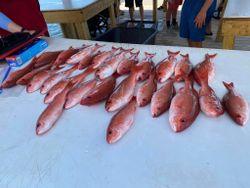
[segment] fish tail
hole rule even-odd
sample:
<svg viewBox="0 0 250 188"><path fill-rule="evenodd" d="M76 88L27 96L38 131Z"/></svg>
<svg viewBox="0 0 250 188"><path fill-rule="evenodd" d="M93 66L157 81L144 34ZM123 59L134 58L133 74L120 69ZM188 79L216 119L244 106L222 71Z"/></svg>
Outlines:
<svg viewBox="0 0 250 188"><path fill-rule="evenodd" d="M169 50L167 50L168 55L170 56L174 56L174 57L178 55L180 52L181 51L173 52Z"/></svg>
<svg viewBox="0 0 250 188"><path fill-rule="evenodd" d="M234 88L234 83L233 82L227 83L223 81L224 86L229 90L233 90Z"/></svg>
<svg viewBox="0 0 250 188"><path fill-rule="evenodd" d="M206 59L212 59L216 57L217 55L217 53L213 54L210 55L208 54L205 55Z"/></svg>
<svg viewBox="0 0 250 188"><path fill-rule="evenodd" d="M133 49L134 51L134 48L126 49L125 49L121 47L120 50L123 52L128 53L132 51Z"/></svg>
<svg viewBox="0 0 250 188"><path fill-rule="evenodd" d="M157 53L152 53L144 52L145 58L148 59L152 59L156 54Z"/></svg>
<svg viewBox="0 0 250 188"><path fill-rule="evenodd" d="M105 44L102 45L97 43L96 42L95 46L97 49L105 46Z"/></svg>
<svg viewBox="0 0 250 188"><path fill-rule="evenodd" d="M180 54L184 59L188 59L189 58L189 54Z"/></svg>

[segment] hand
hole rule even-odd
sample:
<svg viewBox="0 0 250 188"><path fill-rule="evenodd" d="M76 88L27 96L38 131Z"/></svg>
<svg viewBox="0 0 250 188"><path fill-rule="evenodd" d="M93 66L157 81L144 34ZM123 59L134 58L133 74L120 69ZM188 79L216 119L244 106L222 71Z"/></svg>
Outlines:
<svg viewBox="0 0 250 188"><path fill-rule="evenodd" d="M205 25L206 17L206 11L201 10L196 17L194 23L195 21L195 24L198 29L202 28L203 25Z"/></svg>

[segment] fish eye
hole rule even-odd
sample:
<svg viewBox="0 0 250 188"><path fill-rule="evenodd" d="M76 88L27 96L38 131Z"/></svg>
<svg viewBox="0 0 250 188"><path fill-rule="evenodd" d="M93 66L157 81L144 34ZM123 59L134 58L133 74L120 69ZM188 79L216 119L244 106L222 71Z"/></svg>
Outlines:
<svg viewBox="0 0 250 188"><path fill-rule="evenodd" d="M112 131L109 131L108 134L111 135L112 133Z"/></svg>
<svg viewBox="0 0 250 188"><path fill-rule="evenodd" d="M241 114L240 116L239 114L235 117L240 118L241 118Z"/></svg>
<svg viewBox="0 0 250 188"><path fill-rule="evenodd" d="M92 98L90 97L92 96L87 96L88 99Z"/></svg>
<svg viewBox="0 0 250 188"><path fill-rule="evenodd" d="M185 122L185 119L183 119L179 120L183 123Z"/></svg>

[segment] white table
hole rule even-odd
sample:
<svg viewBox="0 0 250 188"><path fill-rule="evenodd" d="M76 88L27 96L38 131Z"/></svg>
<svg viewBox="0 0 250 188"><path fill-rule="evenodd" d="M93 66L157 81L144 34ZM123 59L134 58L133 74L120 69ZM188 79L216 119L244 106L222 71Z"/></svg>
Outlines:
<svg viewBox="0 0 250 188"><path fill-rule="evenodd" d="M67 38L90 39L90 35L88 27L87 21L98 14L102 11L108 8L109 12L109 15L111 23L111 27L114 27L116 24L116 20L114 10L114 4L118 0L40 0L41 10L45 19L47 23L60 23L63 32L65 37Z"/></svg>
<svg viewBox="0 0 250 188"><path fill-rule="evenodd" d="M17 87L5 91L6 97L0 96L0 162L0 187L17 188L53 188L57 187L64 188L72 187L77 188L114 188L135 188L139 187L148 188L181 188L185 187L200 188L221 188L250 187L250 181L249 177L250 171L250 122L243 128L236 125L226 114L216 119L207 118L201 113L191 127L181 133L177 134L172 131L168 122L168 112L156 119L151 118L149 106L142 108L138 108L134 127L117 144L108 145L105 140L107 126L113 114L105 112L103 103L90 107L78 106L65 112L56 125L48 134L40 137L35 135L35 125L38 117L45 107L43 103L43 96L38 92L27 94L24 90L14 96L13 92L23 88ZM217 72L215 80L211 84L220 98L226 91L221 82L226 81L234 81L237 90L250 102L250 92L249 81L250 66L249 62L250 52L206 49L196 49L180 47L154 46L130 45L115 44L115 46L132 47L143 51L157 52L156 62L166 56L166 50L179 50L183 53L190 53L193 64L201 61L206 53L218 53L218 57L214 60ZM85 43L94 43L89 41L62 39L48 39L49 45L48 50L54 50L65 49L72 45L79 46ZM106 49L110 48L113 44L107 44Z"/></svg>
<svg viewBox="0 0 250 188"><path fill-rule="evenodd" d="M223 36L223 48L226 49L233 49L235 37L240 36L250 36L250 1L248 0L230 0L228 1L226 0L226 7L224 12L224 16L222 17L221 24L221 32Z"/></svg>

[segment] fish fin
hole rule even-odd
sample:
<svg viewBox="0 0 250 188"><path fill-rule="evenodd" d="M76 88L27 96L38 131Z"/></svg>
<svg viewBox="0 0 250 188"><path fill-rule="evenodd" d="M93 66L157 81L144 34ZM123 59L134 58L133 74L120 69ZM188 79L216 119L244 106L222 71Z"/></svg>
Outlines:
<svg viewBox="0 0 250 188"><path fill-rule="evenodd" d="M119 48L121 47L116 47L112 46L112 50L110 51L115 52L121 49Z"/></svg>
<svg viewBox="0 0 250 188"><path fill-rule="evenodd" d="M167 50L168 55L170 56L174 56L174 57L178 55L180 52L181 51L173 52L169 50Z"/></svg>
<svg viewBox="0 0 250 188"><path fill-rule="evenodd" d="M233 90L234 88L234 83L233 82L227 83L223 81L224 86L229 90Z"/></svg>

